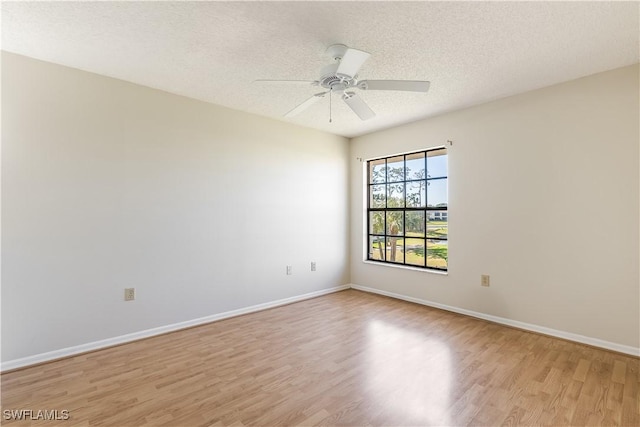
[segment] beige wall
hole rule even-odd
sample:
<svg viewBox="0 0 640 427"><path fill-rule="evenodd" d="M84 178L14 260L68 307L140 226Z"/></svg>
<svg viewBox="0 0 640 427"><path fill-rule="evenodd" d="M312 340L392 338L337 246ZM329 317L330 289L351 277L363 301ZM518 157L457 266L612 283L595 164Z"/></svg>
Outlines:
<svg viewBox="0 0 640 427"><path fill-rule="evenodd" d="M351 140L351 153L346 139L184 98L128 83L3 52L2 75L2 363L8 361L324 289L350 282L412 297L638 348L639 344L639 143L638 66L619 69ZM455 144L450 149L450 271L447 276L363 263L363 165L356 160L442 145L450 138ZM138 299L132 303L122 301L124 287L137 287ZM491 288L479 287L479 274L491 274ZM308 272L309 261L318 262L318 272ZM294 265L294 275L285 276L285 265Z"/></svg>
<svg viewBox="0 0 640 427"><path fill-rule="evenodd" d="M603 73L353 139L351 143L351 283L433 302L637 348L640 344L639 273L639 70L637 65ZM450 207L449 274L445 276L364 263L364 239L363 166L356 158L372 158L446 144L447 139L454 141L449 150L449 197ZM491 274L491 288L480 287L480 274Z"/></svg>
<svg viewBox="0 0 640 427"><path fill-rule="evenodd" d="M2 356L3 362L342 285L348 283L348 143L346 139L61 66L2 53ZM123 288L136 287L137 301L123 302ZM293 265L293 276L285 276L285 265ZM317 272L310 272L310 261L317 261Z"/></svg>

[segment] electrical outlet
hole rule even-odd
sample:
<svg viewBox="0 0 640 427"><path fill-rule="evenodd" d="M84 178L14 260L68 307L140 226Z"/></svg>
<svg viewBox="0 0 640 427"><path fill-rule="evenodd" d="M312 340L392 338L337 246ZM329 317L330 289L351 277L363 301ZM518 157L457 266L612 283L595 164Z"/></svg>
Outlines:
<svg viewBox="0 0 640 427"><path fill-rule="evenodd" d="M316 262L311 262L311 271L316 271Z"/></svg>
<svg viewBox="0 0 640 427"><path fill-rule="evenodd" d="M125 288L124 296L124 300L127 301L131 301L135 300L135 288Z"/></svg>
<svg viewBox="0 0 640 427"><path fill-rule="evenodd" d="M288 275L292 275L292 266L287 266L286 269L286 274Z"/></svg>
<svg viewBox="0 0 640 427"><path fill-rule="evenodd" d="M490 286L490 276L488 275L481 275L481 286L488 287Z"/></svg>

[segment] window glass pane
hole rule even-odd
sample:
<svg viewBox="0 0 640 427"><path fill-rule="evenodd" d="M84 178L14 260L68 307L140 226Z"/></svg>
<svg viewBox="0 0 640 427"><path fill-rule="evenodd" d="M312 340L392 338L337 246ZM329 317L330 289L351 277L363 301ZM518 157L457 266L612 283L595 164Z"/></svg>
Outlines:
<svg viewBox="0 0 640 427"><path fill-rule="evenodd" d="M422 211L407 211L405 216L405 220L406 236L411 237L424 237L425 217L425 213Z"/></svg>
<svg viewBox="0 0 640 427"><path fill-rule="evenodd" d="M446 238L448 237L448 211L429 211L427 217L427 237ZM408 224L408 218L407 221Z"/></svg>
<svg viewBox="0 0 640 427"><path fill-rule="evenodd" d="M427 203L429 207L447 207L447 179L439 179L435 180L427 180Z"/></svg>
<svg viewBox="0 0 640 427"><path fill-rule="evenodd" d="M387 245L386 256L387 261L400 263L404 263L404 247L402 238L388 237L386 239Z"/></svg>
<svg viewBox="0 0 640 427"><path fill-rule="evenodd" d="M406 183L406 207L424 207L426 200L425 191L426 181L415 181Z"/></svg>
<svg viewBox="0 0 640 427"><path fill-rule="evenodd" d="M384 260L385 252L385 238L377 236L369 236L369 246L368 250L369 254L369 259Z"/></svg>
<svg viewBox="0 0 640 427"><path fill-rule="evenodd" d="M405 239L405 256L406 264L408 264L425 267L425 239Z"/></svg>
<svg viewBox="0 0 640 427"><path fill-rule="evenodd" d="M448 245L447 241L431 240L427 240L427 267L446 269L447 268L448 252Z"/></svg>
<svg viewBox="0 0 640 427"><path fill-rule="evenodd" d="M436 150L427 152L427 172L428 178L444 177L448 176L447 165L447 154L446 149Z"/></svg>
<svg viewBox="0 0 640 427"><path fill-rule="evenodd" d="M385 234L392 235L404 235L404 212L400 211L386 211L387 229L387 233Z"/></svg>
<svg viewBox="0 0 640 427"><path fill-rule="evenodd" d="M382 185L374 185L370 186L370 198L371 196L370 205L371 208L386 208L386 187L383 183Z"/></svg>
<svg viewBox="0 0 640 427"><path fill-rule="evenodd" d="M387 207L405 207L404 200L404 191L405 183L396 183L394 184L387 184L387 196L388 198L387 203Z"/></svg>
<svg viewBox="0 0 640 427"><path fill-rule="evenodd" d="M406 156L406 180L425 179L425 152L418 153L410 154Z"/></svg>
<svg viewBox="0 0 640 427"><path fill-rule="evenodd" d="M380 159L378 160L374 160L369 162L369 183L385 183L386 179L385 159Z"/></svg>
<svg viewBox="0 0 640 427"><path fill-rule="evenodd" d="M384 226L385 213L381 211L377 211L373 212L369 212L369 234L374 234L385 235L385 224Z"/></svg>
<svg viewBox="0 0 640 427"><path fill-rule="evenodd" d="M368 161L367 165L369 198L368 209L367 259L433 269L447 270L448 262L448 179L447 150L443 148L439 149L389 157Z"/></svg>
<svg viewBox="0 0 640 427"><path fill-rule="evenodd" d="M393 182L404 181L405 172L404 165L404 156L398 156L387 159L387 182Z"/></svg>

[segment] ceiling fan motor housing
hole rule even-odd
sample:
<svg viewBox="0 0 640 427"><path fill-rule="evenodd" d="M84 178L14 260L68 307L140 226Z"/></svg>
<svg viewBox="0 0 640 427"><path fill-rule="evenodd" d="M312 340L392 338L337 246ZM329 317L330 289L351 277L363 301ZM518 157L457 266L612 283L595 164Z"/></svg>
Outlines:
<svg viewBox="0 0 640 427"><path fill-rule="evenodd" d="M357 81L355 78L351 78L347 76L340 76L336 72L340 63L334 63L323 67L319 81L319 85L327 89L335 91L341 91L356 85Z"/></svg>

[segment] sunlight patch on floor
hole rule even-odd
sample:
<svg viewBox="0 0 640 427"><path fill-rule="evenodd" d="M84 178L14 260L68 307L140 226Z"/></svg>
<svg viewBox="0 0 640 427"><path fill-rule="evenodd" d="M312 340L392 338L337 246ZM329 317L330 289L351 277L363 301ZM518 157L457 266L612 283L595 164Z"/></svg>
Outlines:
<svg viewBox="0 0 640 427"><path fill-rule="evenodd" d="M366 391L373 398L379 401L380 406L385 412L393 411L403 418L409 416L415 419L415 423L425 425L433 424L450 425L449 415L451 383L452 379L450 350L445 344L432 338L428 338L415 331L408 330L381 320L374 320L368 326L367 360L367 378Z"/></svg>

